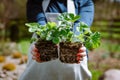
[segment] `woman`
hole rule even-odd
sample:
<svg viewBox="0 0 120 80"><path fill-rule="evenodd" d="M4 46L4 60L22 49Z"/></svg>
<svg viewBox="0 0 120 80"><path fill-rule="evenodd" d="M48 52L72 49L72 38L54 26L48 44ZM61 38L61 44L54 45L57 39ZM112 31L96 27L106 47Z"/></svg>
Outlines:
<svg viewBox="0 0 120 80"><path fill-rule="evenodd" d="M29 52L33 54L29 54L29 57L27 67L26 69L19 79L20 80L87 80L91 79L91 74L88 69L87 66L86 48L83 46L79 49L78 58L77 56L78 63L74 64L69 64L61 63L58 59L46 62L42 62L38 57L39 57L37 50L34 46L34 42L31 46L30 50L31 51ZM48 5L46 10L44 11L42 4L42 2L45 0L28 0L27 3L27 17L29 22L37 22L41 24L42 25L46 24L47 21L45 16L45 12L56 13L61 13L69 11L66 9L68 8L67 5L68 0L50 0L49 4ZM75 10L75 14L79 15L82 17L74 24L77 25L77 23L81 21L86 23L86 24L90 26L92 23L94 15L94 6L92 0L73 0L74 2ZM74 27L73 30L76 30L75 26Z"/></svg>

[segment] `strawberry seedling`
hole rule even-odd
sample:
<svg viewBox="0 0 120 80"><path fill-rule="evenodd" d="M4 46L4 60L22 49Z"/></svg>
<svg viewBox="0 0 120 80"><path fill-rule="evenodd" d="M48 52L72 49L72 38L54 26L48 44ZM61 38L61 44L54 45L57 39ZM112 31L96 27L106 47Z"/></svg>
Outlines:
<svg viewBox="0 0 120 80"><path fill-rule="evenodd" d="M72 14L73 13L63 13L57 18L59 22L60 20L60 24L58 25L54 22L47 22L47 24L45 25L41 25L38 23L26 23L26 27L27 25L29 28L29 32L32 32L37 34L38 38L34 39L32 39L36 41L35 45L37 49L38 48L40 55L41 53L41 58L43 61L47 61L58 58L58 51L57 51L59 47L54 47L58 44L60 44L60 61L66 63L77 63L76 56L77 53L80 47L83 45L88 49L92 49L96 48L100 46L100 34L99 32L95 32L93 33L90 29L88 25L83 22L81 22L77 23L77 26L74 26L75 22L80 19L80 16ZM76 29L74 32L73 27L77 28ZM76 34L76 32L78 33L80 34Z"/></svg>

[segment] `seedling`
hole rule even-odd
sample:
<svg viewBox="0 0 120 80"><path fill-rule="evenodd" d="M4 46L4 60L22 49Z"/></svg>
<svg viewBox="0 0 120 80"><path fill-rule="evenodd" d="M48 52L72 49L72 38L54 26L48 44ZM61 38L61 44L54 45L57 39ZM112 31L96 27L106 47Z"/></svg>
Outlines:
<svg viewBox="0 0 120 80"><path fill-rule="evenodd" d="M50 43L48 44L53 44L53 46L58 44L60 44L60 57L61 55L60 59L62 62L67 61L69 64L69 61L73 61L70 63L78 62L75 59L76 55L74 54L77 53L77 50L81 47L82 43L86 48L90 50L91 49L92 49L96 48L100 46L100 33L98 32L93 32L91 31L89 26L83 22L81 22L77 23L76 30L79 34L74 34L77 33L73 31L73 28L76 21L80 19L80 16L79 15L75 15L71 13L62 13L58 18L57 17L58 21L60 21L60 24L58 25L54 22L47 22L46 25L41 25L38 23L26 23L26 26L30 27L29 28L29 32L35 33L37 34L39 38L35 39L33 40L35 40L37 45L36 46L39 50L40 54L42 51L40 51L44 48L47 49L53 49L53 52L55 55L56 49L53 48L49 48L51 47L50 45L48 46L47 47L50 47L48 48L45 47L47 46L42 47L42 48L39 46L45 45L41 42L46 42L46 41ZM68 48L67 49L72 49L73 49L73 53L70 51L72 50L67 51L66 49L66 47ZM74 55L72 55L69 57L64 58L64 56L70 55L70 53L72 54ZM73 60L72 56L75 55L74 59ZM51 60L51 58L47 59L50 60ZM58 57L57 55L54 57ZM51 52L49 55L52 54ZM67 47L67 46L71 46L69 47ZM47 54L47 52L44 53ZM39 44L42 43L41 45ZM49 51L51 50L47 50Z"/></svg>

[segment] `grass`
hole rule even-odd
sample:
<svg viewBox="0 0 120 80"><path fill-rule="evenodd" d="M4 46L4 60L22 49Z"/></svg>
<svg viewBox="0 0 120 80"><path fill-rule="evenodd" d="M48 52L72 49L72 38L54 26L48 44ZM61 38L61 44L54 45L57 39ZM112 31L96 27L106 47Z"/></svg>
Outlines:
<svg viewBox="0 0 120 80"><path fill-rule="evenodd" d="M102 71L98 70L91 69L93 70L91 70L92 76L92 80L99 80L99 77L104 73Z"/></svg>
<svg viewBox="0 0 120 80"><path fill-rule="evenodd" d="M94 63L92 62L88 62L88 67L92 74L92 80L99 80L100 76L103 74L103 70L102 72L101 69L96 68Z"/></svg>
<svg viewBox="0 0 120 80"><path fill-rule="evenodd" d="M30 44L30 40L26 39L24 40L22 40L18 43L19 51L23 54L27 55L28 53L29 48Z"/></svg>

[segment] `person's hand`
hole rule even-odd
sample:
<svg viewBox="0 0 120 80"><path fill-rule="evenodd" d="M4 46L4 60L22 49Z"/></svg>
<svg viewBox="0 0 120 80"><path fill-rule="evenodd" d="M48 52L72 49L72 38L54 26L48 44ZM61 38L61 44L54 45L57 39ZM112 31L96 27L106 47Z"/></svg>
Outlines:
<svg viewBox="0 0 120 80"><path fill-rule="evenodd" d="M78 62L79 64L81 60L82 62L84 56L85 58L86 55L86 49L83 45L81 48L80 46L78 53L77 54L77 58L76 58ZM40 57L40 53L39 53L37 48L34 46L32 48L32 53L31 51L32 55L32 59L40 63L40 62L44 62L42 61L41 61Z"/></svg>
<svg viewBox="0 0 120 80"><path fill-rule="evenodd" d="M79 48L79 52L78 50L76 61L77 60L79 64L81 60L82 61L83 61L83 57L87 56L86 55L86 48L83 46Z"/></svg>
<svg viewBox="0 0 120 80"><path fill-rule="evenodd" d="M32 53L31 51L32 57L32 59L40 63L41 62L42 62L40 58L40 54L38 50L35 46L35 44L32 48Z"/></svg>

